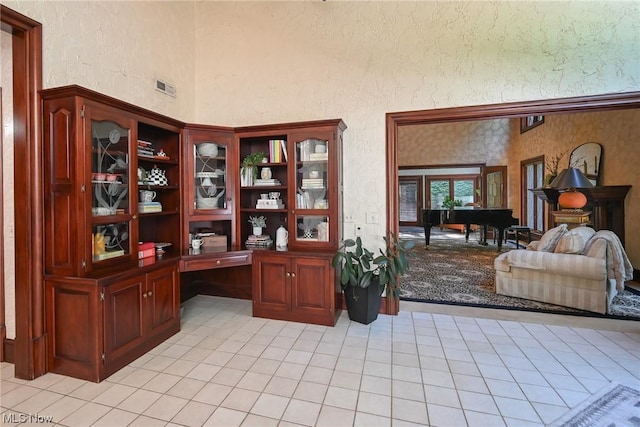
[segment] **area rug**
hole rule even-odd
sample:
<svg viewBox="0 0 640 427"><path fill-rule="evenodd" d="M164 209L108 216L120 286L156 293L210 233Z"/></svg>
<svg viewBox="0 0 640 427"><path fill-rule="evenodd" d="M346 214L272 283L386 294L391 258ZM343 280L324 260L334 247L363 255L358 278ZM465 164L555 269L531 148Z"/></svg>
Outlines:
<svg viewBox="0 0 640 427"><path fill-rule="evenodd" d="M401 300L447 304L564 314L625 319L640 319L640 295L629 290L622 291L614 298L611 313L606 315L541 302L495 294L495 273L493 265L494 260L500 253L494 243L484 246L479 244L477 235L472 235L467 243L463 234L459 233L433 231L430 241L430 249L426 250L423 235L401 234L401 238L415 238L416 245L409 253L410 268L408 274L402 278ZM502 252L515 249L515 242L509 242L503 245Z"/></svg>
<svg viewBox="0 0 640 427"><path fill-rule="evenodd" d="M640 426L640 391L617 383L614 383L589 398L552 423L549 427L635 427Z"/></svg>

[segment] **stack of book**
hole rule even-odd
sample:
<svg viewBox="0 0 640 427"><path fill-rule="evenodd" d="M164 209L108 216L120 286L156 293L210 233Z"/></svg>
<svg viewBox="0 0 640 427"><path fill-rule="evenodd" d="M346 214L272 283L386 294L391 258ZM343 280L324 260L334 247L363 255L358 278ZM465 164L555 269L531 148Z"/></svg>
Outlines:
<svg viewBox="0 0 640 427"><path fill-rule="evenodd" d="M160 202L153 201L151 202L142 202L138 203L138 209L139 213L147 213L162 212L162 206Z"/></svg>
<svg viewBox="0 0 640 427"><path fill-rule="evenodd" d="M256 205L256 209L284 209L284 204L281 199L259 199Z"/></svg>
<svg viewBox="0 0 640 427"><path fill-rule="evenodd" d="M324 152L325 153L310 153L309 156L309 160L312 161L328 160L328 153Z"/></svg>
<svg viewBox="0 0 640 427"><path fill-rule="evenodd" d="M154 151L151 142L142 140L138 140L137 143L137 150L138 156L149 157L153 157L154 155Z"/></svg>
<svg viewBox="0 0 640 427"><path fill-rule="evenodd" d="M282 185L280 181L276 179L256 179L254 183L255 186L277 186Z"/></svg>
<svg viewBox="0 0 640 427"><path fill-rule="evenodd" d="M302 181L302 188L305 189L316 189L325 188L325 182L323 178L303 178Z"/></svg>
<svg viewBox="0 0 640 427"><path fill-rule="evenodd" d="M250 235L247 240L245 244L247 248L267 248L272 246L273 242L269 235L264 235L258 236Z"/></svg>
<svg viewBox="0 0 640 427"><path fill-rule="evenodd" d="M138 242L138 259L146 258L155 256L155 243L153 242Z"/></svg>

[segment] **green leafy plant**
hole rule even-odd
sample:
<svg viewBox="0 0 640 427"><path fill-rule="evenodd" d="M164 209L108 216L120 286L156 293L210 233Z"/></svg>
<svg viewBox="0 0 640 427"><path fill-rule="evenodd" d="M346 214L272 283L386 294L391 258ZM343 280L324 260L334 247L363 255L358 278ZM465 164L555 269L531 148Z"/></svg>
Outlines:
<svg viewBox="0 0 640 427"><path fill-rule="evenodd" d="M249 216L248 222L251 223L252 226L256 227L265 228L266 226L266 218L263 216Z"/></svg>
<svg viewBox="0 0 640 427"><path fill-rule="evenodd" d="M261 163L266 156L263 152L258 152L256 153L252 153L246 156L242 161L241 165L241 169L245 170L251 167L254 179L258 178L257 177L257 165Z"/></svg>
<svg viewBox="0 0 640 427"><path fill-rule="evenodd" d="M451 198L451 197L447 195L444 200L442 206L446 208L451 208L457 206L462 206L462 201L460 200L455 200Z"/></svg>
<svg viewBox="0 0 640 427"><path fill-rule="evenodd" d="M400 241L394 233L390 232L384 238L386 246L384 250L379 248L379 256L362 246L362 241L360 237L345 240L334 256L332 262L334 268L340 270L340 283L343 290L348 286L366 288L377 278L382 291L386 287L387 293L399 299L399 286L397 278L408 270L407 252L414 247L414 241Z"/></svg>

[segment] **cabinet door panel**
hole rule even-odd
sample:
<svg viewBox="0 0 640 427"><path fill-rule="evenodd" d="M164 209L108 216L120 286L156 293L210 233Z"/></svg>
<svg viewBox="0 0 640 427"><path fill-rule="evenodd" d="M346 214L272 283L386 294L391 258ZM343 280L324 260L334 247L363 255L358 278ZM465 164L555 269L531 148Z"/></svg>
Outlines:
<svg viewBox="0 0 640 427"><path fill-rule="evenodd" d="M177 275L177 270L173 267L158 270L152 273L148 274L146 294L143 294L143 298L147 312L148 332L150 337L158 333L175 324L179 324L179 299Z"/></svg>
<svg viewBox="0 0 640 427"><path fill-rule="evenodd" d="M51 371L65 375L96 381L99 375L98 361L100 356L102 339L101 334L97 333L101 320L101 315L98 288L93 283L85 284L79 284L69 283L63 280L49 280L45 281L46 293L48 364Z"/></svg>
<svg viewBox="0 0 640 427"><path fill-rule="evenodd" d="M300 258L293 261L293 269L295 274L294 283L292 290L292 312L299 311L309 313L314 311L323 312L330 310L331 291L331 287L326 285L330 282L330 266L328 260L311 258L307 259Z"/></svg>
<svg viewBox="0 0 640 427"><path fill-rule="evenodd" d="M119 357L138 346L144 344L144 339L142 305L142 295L144 288L144 275L106 287L105 298L105 357L108 362Z"/></svg>
<svg viewBox="0 0 640 427"><path fill-rule="evenodd" d="M290 282L289 259L285 257L274 256L267 259L260 259L254 267L254 304L272 310L277 310L288 311L290 304Z"/></svg>

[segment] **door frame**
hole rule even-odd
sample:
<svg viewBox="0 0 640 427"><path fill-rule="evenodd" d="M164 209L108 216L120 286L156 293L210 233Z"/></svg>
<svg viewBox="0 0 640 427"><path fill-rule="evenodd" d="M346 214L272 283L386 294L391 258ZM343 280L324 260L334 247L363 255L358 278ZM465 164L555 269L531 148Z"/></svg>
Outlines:
<svg viewBox="0 0 640 427"><path fill-rule="evenodd" d="M386 121L386 165L387 219L386 226L389 231L397 233L399 225L398 186L398 129L402 126L424 124L447 123L486 119L509 118L518 118L530 115L546 115L555 114L640 108L640 92L627 92L623 93L516 102L459 107L387 113L385 117ZM399 310L399 301L387 297L384 302L384 309L387 314L397 314Z"/></svg>
<svg viewBox="0 0 640 427"><path fill-rule="evenodd" d="M46 373L46 347L44 314L43 258L43 178L41 132L41 121L39 105L39 92L42 87L42 25L35 21L5 6L0 4L0 17L2 30L12 34L14 126L14 164L19 165L14 171L14 187L21 191L14 191L15 209L15 240L25 244L16 244L16 283L15 296L16 336L12 343L2 335L3 358L14 363L15 377L23 379L33 379ZM4 313L4 298L0 310Z"/></svg>

